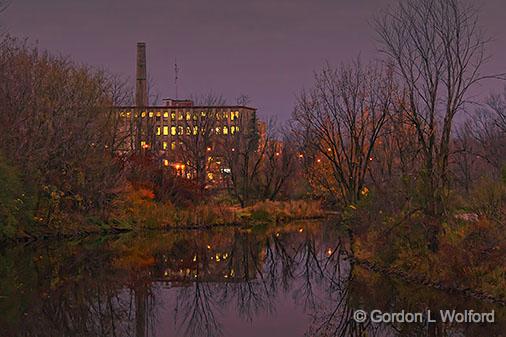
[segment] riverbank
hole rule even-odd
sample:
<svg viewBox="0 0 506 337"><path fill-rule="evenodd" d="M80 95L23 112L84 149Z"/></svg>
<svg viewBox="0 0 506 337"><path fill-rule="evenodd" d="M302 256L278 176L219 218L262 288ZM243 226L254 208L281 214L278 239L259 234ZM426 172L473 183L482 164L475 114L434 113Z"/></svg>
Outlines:
<svg viewBox="0 0 506 337"><path fill-rule="evenodd" d="M69 239L101 234L101 235L150 230L210 229L216 227L250 227L280 224L298 220L321 219L325 218L328 214L322 207L319 201L304 200L294 201L262 201L248 207L242 208L236 205L222 205L216 204L198 205L182 208L177 208L170 204L146 200L127 205L122 209L116 208L106 222L94 217L80 218L64 217L48 226L37 222L25 227L15 235L9 238L4 238L5 241L24 242L48 239Z"/></svg>

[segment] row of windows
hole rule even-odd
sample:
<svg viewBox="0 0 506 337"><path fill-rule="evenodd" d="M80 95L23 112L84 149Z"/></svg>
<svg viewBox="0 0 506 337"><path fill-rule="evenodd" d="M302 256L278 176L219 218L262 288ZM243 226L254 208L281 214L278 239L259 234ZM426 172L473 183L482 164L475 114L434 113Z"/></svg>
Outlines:
<svg viewBox="0 0 506 337"><path fill-rule="evenodd" d="M147 116L152 117L158 117L169 118L173 121L180 120L197 120L199 116L199 113L183 112L179 112L173 111L169 113L168 111L163 112L148 112L144 111L140 113L142 118ZM209 113L211 117L213 117L219 120L222 119L229 119L233 121L239 118L239 111L235 111L229 112L225 111L221 112L209 112L201 111L200 114L202 117L206 117ZM132 112L122 112L119 114L123 117L130 117ZM135 114L135 117L138 117L138 114Z"/></svg>
<svg viewBox="0 0 506 337"><path fill-rule="evenodd" d="M194 127L186 126L186 132L184 126L170 126L170 135L174 136L179 135L197 135L199 131L198 126L192 126ZM225 135L238 133L240 130L239 126L222 126L224 127L219 126L214 128L214 134L221 134ZM169 126L164 126L162 127L157 127L156 131L156 135L161 136L159 135L169 136Z"/></svg>

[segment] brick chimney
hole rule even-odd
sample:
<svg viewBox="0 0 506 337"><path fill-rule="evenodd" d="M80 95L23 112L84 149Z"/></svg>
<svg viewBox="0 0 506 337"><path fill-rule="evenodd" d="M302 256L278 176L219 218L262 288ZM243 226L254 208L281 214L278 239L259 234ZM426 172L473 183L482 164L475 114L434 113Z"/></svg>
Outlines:
<svg viewBox="0 0 506 337"><path fill-rule="evenodd" d="M137 53L136 76L136 92L135 103L137 107L143 107L148 106L149 102L148 101L147 80L146 59L146 44L143 42L137 42Z"/></svg>

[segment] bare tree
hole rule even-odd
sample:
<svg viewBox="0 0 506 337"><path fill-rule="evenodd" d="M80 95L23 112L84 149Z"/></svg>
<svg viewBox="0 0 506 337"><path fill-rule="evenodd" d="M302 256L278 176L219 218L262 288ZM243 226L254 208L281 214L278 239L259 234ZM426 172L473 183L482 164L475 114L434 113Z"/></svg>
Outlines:
<svg viewBox="0 0 506 337"><path fill-rule="evenodd" d="M194 104L201 107L200 112L192 115L188 113L180 117L183 121L178 126L177 134L178 134L177 140L181 149L180 153L184 164L188 167L187 171L191 172L192 178L196 183L202 194L206 188L209 169L213 162L212 155L216 152L217 142L217 137L215 137L218 122L222 117L214 107L225 104L225 99L220 95L210 93L203 96L196 96L192 97Z"/></svg>
<svg viewBox="0 0 506 337"><path fill-rule="evenodd" d="M295 173L297 161L296 142L291 137L292 135L287 132L269 138L271 138L265 145L265 150L263 153L261 168L259 174L259 178L260 198L264 199L275 200L287 185L288 181ZM274 131L267 131L272 133Z"/></svg>
<svg viewBox="0 0 506 337"><path fill-rule="evenodd" d="M228 170L225 174L225 179L228 185L228 190L233 197L237 198L242 207L246 206L255 196L255 186L261 167L262 160L271 136L267 131L267 125L258 123L255 116L249 122L247 130L243 130L241 134L236 134L225 139L225 147L229 150L224 152L224 160Z"/></svg>
<svg viewBox="0 0 506 337"><path fill-rule="evenodd" d="M455 116L460 112L467 101L469 89L484 79L498 77L481 74L482 67L487 61L486 48L489 40L483 36L478 25L478 14L474 7L459 0L409 0L401 1L376 21L376 29L381 41L381 50L395 66L396 72L402 82L407 99L400 102L402 108L408 115L416 130L417 137L423 156L423 169L421 175L425 180L424 196L426 213L435 216L441 215L444 211L444 204L449 183L448 168L451 134Z"/></svg>
<svg viewBox="0 0 506 337"><path fill-rule="evenodd" d="M307 174L314 185L322 190L342 206L355 204L362 197L367 172L373 156L373 150L391 108L393 84L391 76L387 76L382 68L372 65L364 66L358 61L350 66L342 66L336 70L327 64L315 76L314 86L310 90L301 92L293 115L295 132L301 147Z"/></svg>

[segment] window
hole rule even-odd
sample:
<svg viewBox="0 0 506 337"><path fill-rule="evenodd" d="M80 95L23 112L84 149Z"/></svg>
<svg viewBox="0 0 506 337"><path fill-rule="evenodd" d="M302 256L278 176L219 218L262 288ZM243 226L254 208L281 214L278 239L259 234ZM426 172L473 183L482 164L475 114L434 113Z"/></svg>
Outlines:
<svg viewBox="0 0 506 337"><path fill-rule="evenodd" d="M173 111L171 113L171 120L174 121L176 120L176 113L177 112Z"/></svg>
<svg viewBox="0 0 506 337"><path fill-rule="evenodd" d="M159 127L157 127L156 135L158 135L158 137L161 133L161 128Z"/></svg>
<svg viewBox="0 0 506 337"><path fill-rule="evenodd" d="M159 110L156 114L157 117L161 117L161 113Z"/></svg>
<svg viewBox="0 0 506 337"><path fill-rule="evenodd" d="M183 135L184 131L183 126L178 126L178 135Z"/></svg>
<svg viewBox="0 0 506 337"><path fill-rule="evenodd" d="M169 128L168 126L164 126L163 129L163 135L168 135L169 133Z"/></svg>
<svg viewBox="0 0 506 337"><path fill-rule="evenodd" d="M176 142L172 141L174 142L171 142L171 150L175 150L176 146Z"/></svg>
<svg viewBox="0 0 506 337"><path fill-rule="evenodd" d="M171 129L171 135L174 135L172 136L176 135L176 126L172 126Z"/></svg>
<svg viewBox="0 0 506 337"><path fill-rule="evenodd" d="M216 127L215 130L216 135L217 134L221 134L221 127Z"/></svg>
<svg viewBox="0 0 506 337"><path fill-rule="evenodd" d="M143 118L146 117L146 113L144 110L141 114L142 119Z"/></svg>
<svg viewBox="0 0 506 337"><path fill-rule="evenodd" d="M164 166L168 167L166 166L169 166L169 161L166 159L165 158L163 162Z"/></svg>
<svg viewBox="0 0 506 337"><path fill-rule="evenodd" d="M168 146L167 142L163 142L163 150L166 150Z"/></svg>
<svg viewBox="0 0 506 337"><path fill-rule="evenodd" d="M178 120L183 120L183 114L184 113L180 112L178 114Z"/></svg>
<svg viewBox="0 0 506 337"><path fill-rule="evenodd" d="M191 120L191 114L188 110L186 113L186 119L187 121Z"/></svg>
<svg viewBox="0 0 506 337"><path fill-rule="evenodd" d="M198 133L198 126L194 126L193 129L193 135L197 135Z"/></svg>
<svg viewBox="0 0 506 337"><path fill-rule="evenodd" d="M149 117L154 117L154 112L149 112Z"/></svg>
<svg viewBox="0 0 506 337"><path fill-rule="evenodd" d="M166 111L164 113L164 118L168 118L169 117L169 113L170 112Z"/></svg>
<svg viewBox="0 0 506 337"><path fill-rule="evenodd" d="M230 128L231 134L234 134L236 130L235 131L235 126L231 126Z"/></svg>
<svg viewBox="0 0 506 337"><path fill-rule="evenodd" d="M228 128L229 127L225 126L223 128L223 134L226 135L228 134Z"/></svg>
<svg viewBox="0 0 506 337"><path fill-rule="evenodd" d="M186 135L191 135L191 130L190 126L187 126L186 129Z"/></svg>
<svg viewBox="0 0 506 337"><path fill-rule="evenodd" d="M239 112L237 111L233 111L235 112L231 112L231 119L232 121L239 118Z"/></svg>

